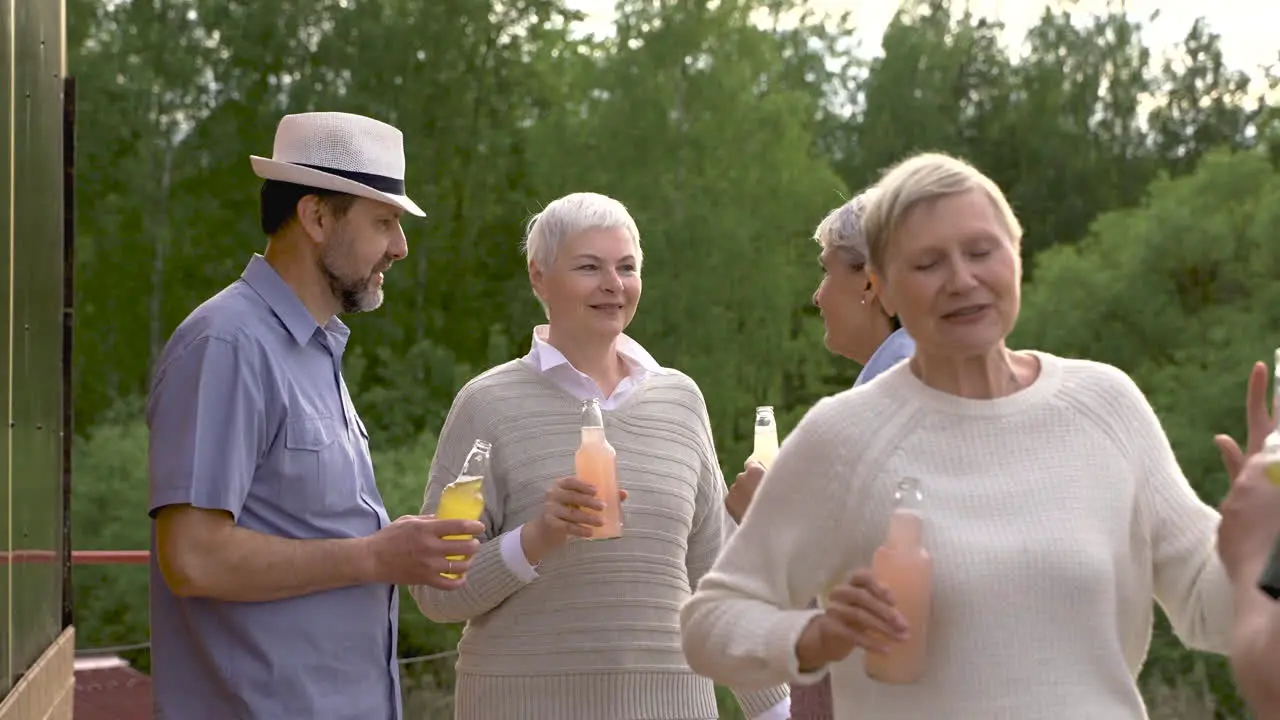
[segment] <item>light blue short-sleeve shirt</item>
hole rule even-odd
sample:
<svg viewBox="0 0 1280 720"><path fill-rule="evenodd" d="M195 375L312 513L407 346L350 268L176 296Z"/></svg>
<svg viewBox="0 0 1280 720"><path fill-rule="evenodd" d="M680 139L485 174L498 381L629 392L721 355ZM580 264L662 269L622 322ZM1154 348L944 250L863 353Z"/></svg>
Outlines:
<svg viewBox="0 0 1280 720"><path fill-rule="evenodd" d="M334 317L322 328L264 258L255 255L238 280L195 310L176 328L157 365L146 414L149 428L150 516L166 505L185 504L230 512L239 526L261 533L293 539L356 538L370 535L391 523L375 482L366 431L351 402L340 369L349 330ZM156 717L165 720L271 720L299 718L334 720L400 720L402 713L397 659L398 596L393 585L377 584L353 586L272 602L238 603L174 596L158 569L153 522L150 571L152 670Z"/></svg>

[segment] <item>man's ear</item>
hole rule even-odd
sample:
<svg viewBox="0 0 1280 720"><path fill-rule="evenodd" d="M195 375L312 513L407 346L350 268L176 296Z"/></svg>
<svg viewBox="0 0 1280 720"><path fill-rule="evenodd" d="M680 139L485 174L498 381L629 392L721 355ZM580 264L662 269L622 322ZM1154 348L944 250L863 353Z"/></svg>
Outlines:
<svg viewBox="0 0 1280 720"><path fill-rule="evenodd" d="M325 224L331 219L326 215L326 208L317 195L304 195L297 203L296 210L299 223L303 230L313 242L318 244L323 241Z"/></svg>

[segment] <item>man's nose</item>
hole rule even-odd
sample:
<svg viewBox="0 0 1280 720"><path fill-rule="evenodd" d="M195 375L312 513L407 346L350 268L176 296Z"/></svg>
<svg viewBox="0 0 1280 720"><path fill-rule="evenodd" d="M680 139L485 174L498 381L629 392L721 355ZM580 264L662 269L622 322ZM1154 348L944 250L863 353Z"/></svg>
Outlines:
<svg viewBox="0 0 1280 720"><path fill-rule="evenodd" d="M406 258L408 253L407 238L401 226L397 223L396 231L388 249L388 255L397 261Z"/></svg>

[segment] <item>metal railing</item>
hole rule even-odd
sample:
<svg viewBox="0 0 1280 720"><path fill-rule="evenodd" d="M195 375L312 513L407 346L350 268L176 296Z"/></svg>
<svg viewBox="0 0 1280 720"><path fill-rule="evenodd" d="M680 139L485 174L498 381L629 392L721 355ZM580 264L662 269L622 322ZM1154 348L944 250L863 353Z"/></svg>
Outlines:
<svg viewBox="0 0 1280 720"><path fill-rule="evenodd" d="M71 553L71 565L145 565L149 563L151 553L147 550L78 550ZM95 648L78 648L75 653L80 656L90 656L113 655L118 653L151 649L149 640L136 643ZM435 661L457 656L457 649L423 655L398 658L398 663L402 666ZM6 555L1 553L0 564L11 557L13 562L23 562L17 556L39 556L41 561L57 562L57 554L49 551L20 551ZM25 560L31 562L37 560Z"/></svg>
<svg viewBox="0 0 1280 720"><path fill-rule="evenodd" d="M113 551L107 550L83 550L71 552L71 565L146 565L149 561L149 550L135 550ZM10 552L0 552L0 565L15 564L56 564L62 561L59 552L51 550L15 550Z"/></svg>

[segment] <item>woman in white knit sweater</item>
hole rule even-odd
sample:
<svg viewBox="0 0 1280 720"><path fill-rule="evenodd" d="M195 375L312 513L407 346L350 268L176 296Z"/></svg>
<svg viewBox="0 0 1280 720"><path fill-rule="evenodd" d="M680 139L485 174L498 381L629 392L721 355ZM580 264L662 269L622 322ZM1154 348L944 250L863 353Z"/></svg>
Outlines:
<svg viewBox="0 0 1280 720"><path fill-rule="evenodd" d="M1150 641L1154 598L1164 607L1179 637L1190 647L1224 653L1230 644L1233 590L1214 548L1219 515L1198 498L1181 471L1155 413L1130 377L1109 365L1005 347L1020 306L1020 226L998 186L972 167L945 155L923 153L887 172L864 218L873 279L887 310L898 315L917 343L914 356L868 383L818 402L787 439L732 541L682 610L683 648L694 671L742 687L815 682L830 672L837 719L1135 720L1146 716L1136 680ZM885 532L897 479L920 478L924 497L927 545L935 563L926 673L915 685L893 686L872 681L863 673L861 656L912 631L867 570ZM823 597L823 609L804 608L815 594Z"/></svg>

